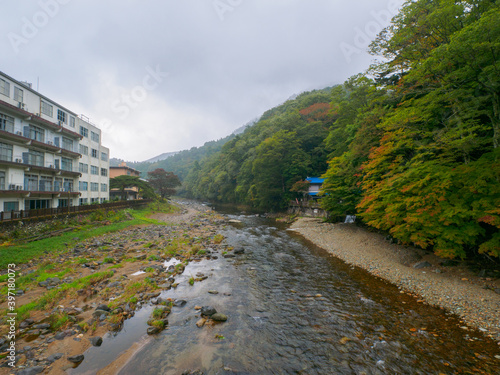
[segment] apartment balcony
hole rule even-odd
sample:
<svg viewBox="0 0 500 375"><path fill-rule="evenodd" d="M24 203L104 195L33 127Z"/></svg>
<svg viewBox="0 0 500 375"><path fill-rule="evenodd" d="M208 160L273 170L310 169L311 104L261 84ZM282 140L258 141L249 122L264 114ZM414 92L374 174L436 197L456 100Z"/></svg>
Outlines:
<svg viewBox="0 0 500 375"><path fill-rule="evenodd" d="M74 139L83 139L83 136L78 133L72 131L63 127L61 123L55 123L44 119L37 114L29 112L23 109L2 101L0 101L0 109L8 112L18 117L21 117L33 124L37 124L68 136Z"/></svg>
<svg viewBox="0 0 500 375"><path fill-rule="evenodd" d="M59 154L73 158L74 159L82 157L77 151L76 147L66 146L63 145L62 147L54 144L54 141L48 140L47 142L43 142L26 137L25 137L21 131L14 132L14 130L10 131L10 130L0 130L0 137L4 139L9 140L27 147L29 147L47 152L51 152L57 154Z"/></svg>
<svg viewBox="0 0 500 375"><path fill-rule="evenodd" d="M25 198L30 197L47 197L51 198L66 197L77 197L81 195L79 191L74 191L72 185L71 187L64 184L64 188L57 188L57 184L45 184L42 182L38 183L10 184L0 185L0 195L4 196L21 197Z"/></svg>
<svg viewBox="0 0 500 375"><path fill-rule="evenodd" d="M52 164L46 163L34 163L29 160L23 160L23 158L15 158L5 157L4 155L0 155L0 166L10 167L17 168L22 168L26 172L42 172L42 173L55 176L81 177L81 173L68 168L56 168L56 166Z"/></svg>

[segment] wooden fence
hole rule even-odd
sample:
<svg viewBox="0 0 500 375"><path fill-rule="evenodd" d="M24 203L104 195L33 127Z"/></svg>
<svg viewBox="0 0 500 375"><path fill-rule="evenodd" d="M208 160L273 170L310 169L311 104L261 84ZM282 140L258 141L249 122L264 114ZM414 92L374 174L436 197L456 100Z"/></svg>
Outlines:
<svg viewBox="0 0 500 375"><path fill-rule="evenodd" d="M0 223L43 218L51 218L55 216L69 215L73 215L81 213L86 213L101 209L105 210L129 208L137 207L143 205L145 205L153 201L152 199L140 199L138 200L133 200L113 202L107 203L64 207L41 209L24 210L16 211L0 212Z"/></svg>

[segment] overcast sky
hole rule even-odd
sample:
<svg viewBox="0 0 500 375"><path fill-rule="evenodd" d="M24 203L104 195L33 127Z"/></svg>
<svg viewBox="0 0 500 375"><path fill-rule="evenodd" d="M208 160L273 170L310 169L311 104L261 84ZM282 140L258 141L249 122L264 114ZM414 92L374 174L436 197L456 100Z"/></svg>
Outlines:
<svg viewBox="0 0 500 375"><path fill-rule="evenodd" d="M16 1L0 0L2 18L0 47L2 52L0 70L18 80L31 82L43 94L78 114L84 114L103 130L103 144L110 148L111 156L133 161L141 161L166 152L188 149L225 136L295 94L344 82L350 76L364 71L375 58L366 53L368 41L387 24L403 0L112 0L64 0Z"/></svg>

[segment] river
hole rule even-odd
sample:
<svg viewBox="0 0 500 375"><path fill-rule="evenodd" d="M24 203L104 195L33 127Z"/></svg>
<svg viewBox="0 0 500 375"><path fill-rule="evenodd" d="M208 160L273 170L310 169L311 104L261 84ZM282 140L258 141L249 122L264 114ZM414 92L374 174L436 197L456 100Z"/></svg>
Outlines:
<svg viewBox="0 0 500 375"><path fill-rule="evenodd" d="M103 346L90 348L85 354L85 360L77 369L68 370L69 374L180 374L184 373L209 374L485 374L500 373L499 347L479 332L462 329L463 323L443 310L427 306L400 292L397 288L370 275L365 271L346 265L272 220L252 215L227 215L240 223L228 224L222 232L228 244L245 250L244 254L225 259L220 253L218 259L190 263L181 277L177 277L178 288L162 292L162 297L186 300L186 305L172 308L168 329L155 336L145 336L146 322L154 306L145 306L126 322L119 333L105 337ZM200 317L194 306L212 306L229 317L227 322L201 328L195 326ZM187 280L200 272L210 277L191 286Z"/></svg>

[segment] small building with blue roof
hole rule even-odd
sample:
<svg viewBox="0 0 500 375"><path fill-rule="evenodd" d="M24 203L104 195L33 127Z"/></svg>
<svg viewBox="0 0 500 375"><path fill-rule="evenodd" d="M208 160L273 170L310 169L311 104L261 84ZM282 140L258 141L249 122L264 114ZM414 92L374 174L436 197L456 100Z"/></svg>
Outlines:
<svg viewBox="0 0 500 375"><path fill-rule="evenodd" d="M324 178L316 177L307 177L305 180L309 182L309 187L307 195L311 196L313 198L318 198L318 194L320 190L325 179Z"/></svg>

